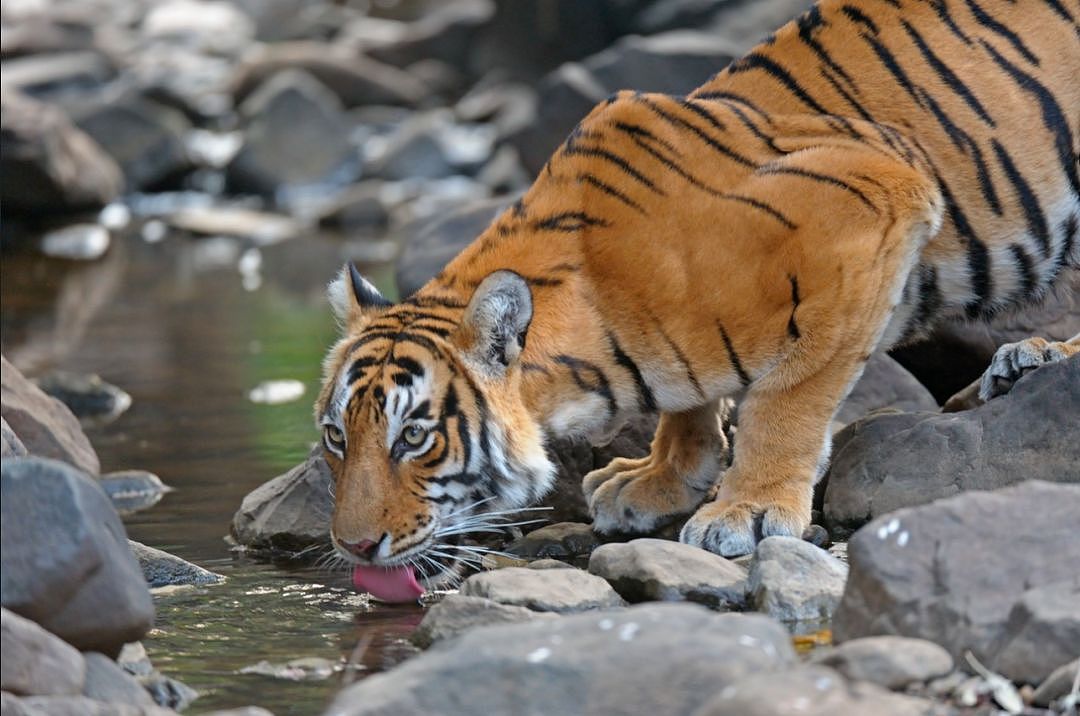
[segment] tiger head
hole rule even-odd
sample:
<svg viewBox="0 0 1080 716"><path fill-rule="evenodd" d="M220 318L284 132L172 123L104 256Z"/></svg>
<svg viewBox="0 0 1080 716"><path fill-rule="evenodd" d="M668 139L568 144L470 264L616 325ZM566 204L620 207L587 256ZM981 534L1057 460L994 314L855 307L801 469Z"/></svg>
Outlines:
<svg viewBox="0 0 1080 716"><path fill-rule="evenodd" d="M330 535L335 548L350 564L411 568L420 582L430 589L454 578L464 565L477 562L478 553L461 544L463 534L506 526L508 513L540 497L552 484L556 469L545 452L542 428L531 418L522 401L520 356L532 315L532 297L527 283L513 271L495 271L479 284L468 302L414 297L396 305L387 300L350 263L329 287L329 298L343 331L324 362L324 382L315 407L324 452L334 478L335 505Z"/></svg>

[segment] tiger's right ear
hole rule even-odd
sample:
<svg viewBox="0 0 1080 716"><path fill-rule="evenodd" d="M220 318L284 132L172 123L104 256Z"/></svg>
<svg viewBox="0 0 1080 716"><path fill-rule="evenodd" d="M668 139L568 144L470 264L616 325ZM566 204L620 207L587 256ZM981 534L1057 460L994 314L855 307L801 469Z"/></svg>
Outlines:
<svg viewBox="0 0 1080 716"><path fill-rule="evenodd" d="M383 297L376 287L362 276L354 263L348 262L338 276L328 287L328 299L339 325L347 332L353 332L363 327L375 312L391 306L392 302Z"/></svg>

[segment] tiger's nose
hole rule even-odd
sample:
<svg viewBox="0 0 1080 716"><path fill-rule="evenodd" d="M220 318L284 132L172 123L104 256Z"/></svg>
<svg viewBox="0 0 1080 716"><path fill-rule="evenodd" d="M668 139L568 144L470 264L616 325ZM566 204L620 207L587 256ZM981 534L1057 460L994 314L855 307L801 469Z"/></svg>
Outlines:
<svg viewBox="0 0 1080 716"><path fill-rule="evenodd" d="M346 550L352 554L362 559L369 560L373 557L379 543L368 539L364 539L358 542L348 542L343 540L339 540L339 544Z"/></svg>

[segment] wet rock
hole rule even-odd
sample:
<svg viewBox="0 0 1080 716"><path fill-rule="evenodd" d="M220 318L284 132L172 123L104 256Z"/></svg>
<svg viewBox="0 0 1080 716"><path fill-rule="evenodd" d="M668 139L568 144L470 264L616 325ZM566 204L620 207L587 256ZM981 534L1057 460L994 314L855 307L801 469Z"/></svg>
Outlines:
<svg viewBox="0 0 1080 716"><path fill-rule="evenodd" d="M461 584L460 593L466 596L483 597L502 604L522 606L536 611L566 613L616 607L625 604L622 599L605 580L578 569L556 570L535 570L519 567L512 567L474 574Z"/></svg>
<svg viewBox="0 0 1080 716"><path fill-rule="evenodd" d="M156 705L151 697L135 678L124 671L115 661L101 653L89 652L83 655L86 663L86 680L82 694L97 701L113 704L124 704L137 707L152 707Z"/></svg>
<svg viewBox="0 0 1080 716"><path fill-rule="evenodd" d="M890 408L905 412L936 411L938 406L931 393L898 363L884 353L874 353L866 365L862 375L840 407L834 419L834 424L846 425L876 410Z"/></svg>
<svg viewBox="0 0 1080 716"><path fill-rule="evenodd" d="M653 601L694 601L719 610L739 609L745 605L747 593L747 575L744 569L719 556L698 548L672 541L653 539L637 539L626 543L613 543L600 546L592 553L589 563L589 572L607 580L623 598L630 602Z"/></svg>
<svg viewBox="0 0 1080 716"><path fill-rule="evenodd" d="M810 655L810 662L835 669L849 679L856 681L867 681L892 690L900 690L912 683L922 683L947 674L953 669L953 659L949 653L937 644L925 640L894 636L877 636L852 640L831 648L815 652Z"/></svg>
<svg viewBox="0 0 1080 716"><path fill-rule="evenodd" d="M120 388L105 381L95 374L79 374L62 371L54 371L34 381L42 391L66 405L73 414L82 421L103 422L111 421L127 410L131 404L131 396Z"/></svg>
<svg viewBox="0 0 1080 716"><path fill-rule="evenodd" d="M877 415L852 424L836 436L824 500L824 515L830 528L850 530L881 514L967 491L995 489L1029 479L1080 482L1080 422L1074 418L1080 411L1080 356L1042 367L1019 380L1009 393L969 412L950 414L925 413Z"/></svg>
<svg viewBox="0 0 1080 716"><path fill-rule="evenodd" d="M342 670L344 664L339 660L332 660L320 657L302 657L283 663L273 663L263 660L239 670L239 674L250 674L288 681L319 681L326 680Z"/></svg>
<svg viewBox="0 0 1080 716"><path fill-rule="evenodd" d="M97 474L100 470L100 463L97 455L75 417L61 402L48 396L19 372L6 358L0 357L2 369L2 382L0 386L0 410L4 419L31 454L63 460L91 474Z"/></svg>
<svg viewBox="0 0 1080 716"><path fill-rule="evenodd" d="M848 682L839 673L820 666L805 666L778 673L753 674L722 690L701 708L694 712L694 716L781 716L796 713L811 716L929 716L943 716L951 711L926 700L895 694L868 683Z"/></svg>
<svg viewBox="0 0 1080 716"><path fill-rule="evenodd" d="M183 208L167 216L166 221L175 228L201 236L228 236L249 239L259 245L273 244L295 237L301 233L302 227L296 220L284 215L238 207L216 206Z"/></svg>
<svg viewBox="0 0 1080 716"><path fill-rule="evenodd" d="M0 662L0 689L19 695L73 695L82 693L86 677L87 668L82 656L76 649L31 621L3 607L0 611L0 639L3 656Z"/></svg>
<svg viewBox="0 0 1080 716"><path fill-rule="evenodd" d="M372 18L361 18L343 30L343 42L358 52L386 63L401 67L429 58L436 58L456 67L466 66L470 49L477 30L492 18L496 4L490 0L451 0L430 6L420 17L410 23L385 20L373 22Z"/></svg>
<svg viewBox="0 0 1080 716"><path fill-rule="evenodd" d="M245 143L227 168L228 183L233 191L272 195L277 191L327 183L342 183L355 175L357 161L354 149L348 141L349 125L338 98L310 74L295 69L277 73L243 101L239 111L246 123Z"/></svg>
<svg viewBox="0 0 1080 716"><path fill-rule="evenodd" d="M152 625L154 612L150 594L136 561L128 547L124 528L104 491L89 476L62 462L37 458L4 459L1 469L3 496L0 506L3 547L0 580L3 606L38 623L77 648L115 654L126 643L140 638Z"/></svg>
<svg viewBox="0 0 1080 716"><path fill-rule="evenodd" d="M752 607L789 624L826 621L831 617L841 599L849 568L833 555L798 538L775 536L766 538L758 544L749 568L748 589Z"/></svg>
<svg viewBox="0 0 1080 716"><path fill-rule="evenodd" d="M2 440L2 457L21 457L27 455L27 450L22 442L10 427L5 418L0 418L0 440Z"/></svg>
<svg viewBox="0 0 1080 716"><path fill-rule="evenodd" d="M187 153L184 137L191 125L181 112L148 99L135 92L123 91L104 95L96 102L81 108L72 115L78 127L91 137L116 161L124 175L129 189L149 189L176 178L192 169L192 164Z"/></svg>
<svg viewBox="0 0 1080 716"><path fill-rule="evenodd" d="M27 716L175 716L175 712L154 706L134 707L127 704L112 704L95 700L85 696L35 696L21 699L20 704L26 711Z"/></svg>
<svg viewBox="0 0 1080 716"><path fill-rule="evenodd" d="M587 556L600 545L600 539L588 524L572 522L562 522L543 526L530 532L510 545L506 551L529 559L548 558L570 559L574 557Z"/></svg>
<svg viewBox="0 0 1080 716"><path fill-rule="evenodd" d="M425 649L437 642L445 640L477 627L529 621L540 619L553 619L558 617L554 614L535 611L526 607L504 604L484 598L459 594L452 594L430 607L410 639L417 646Z"/></svg>
<svg viewBox="0 0 1080 716"><path fill-rule="evenodd" d="M57 108L36 101L5 88L0 94L0 196L5 212L41 213L102 207L117 197L122 189L122 175L117 165L93 140L80 130Z"/></svg>
<svg viewBox="0 0 1080 716"><path fill-rule="evenodd" d="M385 673L372 676L340 692L327 712L341 716L404 715L438 713L448 716L472 714L480 703L487 713L513 713L526 704L535 716L574 714L649 713L689 714L719 691L755 672L772 672L795 660L787 633L775 622L756 615L716 614L693 604L640 605L616 612L589 613L529 623L494 626L470 631ZM543 574L551 576L571 570L555 570Z"/></svg>
<svg viewBox="0 0 1080 716"><path fill-rule="evenodd" d="M150 547L135 541L129 540L129 545L141 568L147 584L152 588L176 585L203 585L224 582L224 577L164 551Z"/></svg>
<svg viewBox="0 0 1080 716"><path fill-rule="evenodd" d="M329 521L333 508L333 500L329 492L332 477L320 447L316 446L306 461L288 472L265 483L246 496L233 519L231 533L237 543L255 551L286 555L293 554L316 544L329 544Z"/></svg>
<svg viewBox="0 0 1080 716"><path fill-rule="evenodd" d="M184 709L199 697L195 690L179 681L163 675L154 668L141 642L134 642L125 645L117 659L117 664L128 674L134 677L157 705L179 711Z"/></svg>
<svg viewBox="0 0 1080 716"><path fill-rule="evenodd" d="M994 492L972 492L880 517L855 533L847 547L851 570L845 593L834 617L833 633L837 642L878 634L892 634L934 640L958 659L969 649L988 668L1016 681L1039 683L1057 667L1075 657L1075 644L1080 642L1075 563L1080 563L1080 542L1075 537L1075 516L1080 513L1080 486L1032 481ZM1038 519L1017 519L1017 515L1037 515Z"/></svg>
<svg viewBox="0 0 1080 716"><path fill-rule="evenodd" d="M116 69L106 56L95 50L53 53L23 57L4 61L3 70L5 86L39 99L54 99L66 94L79 94L89 92L99 88L115 76Z"/></svg>
<svg viewBox="0 0 1080 716"><path fill-rule="evenodd" d="M261 47L246 55L234 81L234 91L237 101L242 101L259 86L272 77L286 70L301 70L315 78L332 92L346 108L368 105L399 105L412 106L422 102L428 91L425 83L404 71L371 59L315 42L290 42Z"/></svg>
<svg viewBox="0 0 1080 716"><path fill-rule="evenodd" d="M110 234L105 228L97 224L79 223L46 232L41 238L39 246L43 254L55 258L82 261L99 259L110 247Z"/></svg>
<svg viewBox="0 0 1080 716"><path fill-rule="evenodd" d="M109 497L117 511L121 515L128 515L146 509L158 503L166 493L171 492L173 488L166 485L155 474L141 470L127 470L108 473L99 477L99 483Z"/></svg>
<svg viewBox="0 0 1080 716"><path fill-rule="evenodd" d="M1070 692L1080 670L1080 658L1058 668L1040 684L1033 694L1032 702L1038 706L1047 707Z"/></svg>

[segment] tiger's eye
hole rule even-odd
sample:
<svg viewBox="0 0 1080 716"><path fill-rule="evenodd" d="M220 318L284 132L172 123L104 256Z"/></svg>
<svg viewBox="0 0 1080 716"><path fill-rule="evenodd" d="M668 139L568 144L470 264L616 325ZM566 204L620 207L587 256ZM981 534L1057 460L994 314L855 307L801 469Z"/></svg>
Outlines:
<svg viewBox="0 0 1080 716"><path fill-rule="evenodd" d="M324 434L326 439L330 446L339 449L339 450L343 448L345 441L345 437L342 431L335 425L326 425L324 428Z"/></svg>
<svg viewBox="0 0 1080 716"><path fill-rule="evenodd" d="M402 435L403 440L409 445L413 447L417 447L422 444L427 436L428 430L417 424L407 426Z"/></svg>

